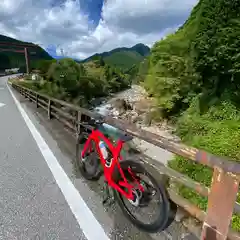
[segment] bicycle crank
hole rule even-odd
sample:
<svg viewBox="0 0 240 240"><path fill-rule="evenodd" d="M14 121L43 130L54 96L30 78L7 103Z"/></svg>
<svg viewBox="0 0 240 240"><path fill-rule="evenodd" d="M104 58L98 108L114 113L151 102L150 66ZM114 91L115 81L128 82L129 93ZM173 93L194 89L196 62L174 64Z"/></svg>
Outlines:
<svg viewBox="0 0 240 240"><path fill-rule="evenodd" d="M111 206L114 202L114 198L110 193L110 187L109 187L107 182L104 182L104 187L103 189L104 195L103 199L102 204L106 206Z"/></svg>

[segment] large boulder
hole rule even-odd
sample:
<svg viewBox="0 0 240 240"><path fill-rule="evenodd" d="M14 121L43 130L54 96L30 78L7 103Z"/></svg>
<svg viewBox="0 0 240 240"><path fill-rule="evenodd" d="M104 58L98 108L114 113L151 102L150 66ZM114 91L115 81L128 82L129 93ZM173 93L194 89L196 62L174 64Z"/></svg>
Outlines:
<svg viewBox="0 0 240 240"><path fill-rule="evenodd" d="M113 108L121 114L122 114L127 111L130 110L132 110L132 108L128 101L127 101L123 99L116 99L112 104Z"/></svg>

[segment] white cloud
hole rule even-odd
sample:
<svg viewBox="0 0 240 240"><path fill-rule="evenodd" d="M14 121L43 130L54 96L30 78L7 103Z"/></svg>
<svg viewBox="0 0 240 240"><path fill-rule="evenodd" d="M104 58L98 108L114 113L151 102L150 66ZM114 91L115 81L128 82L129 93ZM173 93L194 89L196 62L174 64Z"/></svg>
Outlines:
<svg viewBox="0 0 240 240"><path fill-rule="evenodd" d="M184 22L192 8L196 4L198 0L184 0L180 1L172 0L106 0L102 9L102 18L95 28L86 13L84 13L81 7L81 0L64 0L60 5L58 0L1 0L0 7L0 33L12 37L27 41L31 41L46 47L51 44L59 47L58 53L61 47L69 56L83 58L95 53L110 50L116 47L127 46L131 46L140 42L151 45L162 37L167 33L171 32Z"/></svg>
<svg viewBox="0 0 240 240"><path fill-rule="evenodd" d="M102 15L107 24L113 27L116 26L123 31L127 31L126 30L140 34L155 32L159 32L168 27L174 27L180 23L185 20L195 3L196 5L196 0L183 0L181 1L171 0L114 0L110 0L106 2L103 8L103 13Z"/></svg>

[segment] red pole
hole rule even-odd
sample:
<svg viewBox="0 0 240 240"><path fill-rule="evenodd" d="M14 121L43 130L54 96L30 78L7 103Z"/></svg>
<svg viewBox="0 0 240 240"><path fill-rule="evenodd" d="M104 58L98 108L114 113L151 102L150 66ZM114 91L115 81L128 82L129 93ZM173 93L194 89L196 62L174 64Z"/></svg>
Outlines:
<svg viewBox="0 0 240 240"><path fill-rule="evenodd" d="M26 69L28 75L29 73L29 65L28 52L27 47L24 48L24 49L26 64Z"/></svg>

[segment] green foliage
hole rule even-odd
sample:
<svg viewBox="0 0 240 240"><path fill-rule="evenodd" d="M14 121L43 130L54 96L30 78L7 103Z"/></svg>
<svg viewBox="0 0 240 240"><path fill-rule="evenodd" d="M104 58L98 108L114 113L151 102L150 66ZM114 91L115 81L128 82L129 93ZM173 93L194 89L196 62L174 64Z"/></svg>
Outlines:
<svg viewBox="0 0 240 240"><path fill-rule="evenodd" d="M190 17L191 21L187 21L184 26L175 33L168 36L163 40L156 43L151 50L151 53L149 61L149 70L144 82L144 85L149 94L156 98L159 105L162 109L163 116L170 116L179 113L182 109L186 109L194 96L198 93L200 87L198 82L199 76L194 69L193 55L190 51L192 42L196 34L196 19L199 13L197 13L194 9Z"/></svg>
<svg viewBox="0 0 240 240"><path fill-rule="evenodd" d="M56 63L56 60L54 59L52 60L40 60L35 62L34 67L39 70L40 70L41 73L44 78L48 77L47 76L47 73L52 63Z"/></svg>
<svg viewBox="0 0 240 240"><path fill-rule="evenodd" d="M145 57L149 56L150 52L150 48L147 46L141 43L137 44L131 48L130 49L136 52L142 56Z"/></svg>
<svg viewBox="0 0 240 240"><path fill-rule="evenodd" d="M141 62L132 66L131 68L126 70L125 72L127 75L128 73L132 83L137 84L142 83L147 76L149 68L149 58L147 57Z"/></svg>
<svg viewBox="0 0 240 240"><path fill-rule="evenodd" d="M78 95L78 91L81 86L81 84L80 86L81 81L79 81L80 77L83 76L83 71L79 64L77 64L74 60L70 59L63 59L58 62L56 62L52 63L48 71L47 75L47 79L52 82L54 82L57 86L61 86L68 93L74 98Z"/></svg>
<svg viewBox="0 0 240 240"><path fill-rule="evenodd" d="M178 134L186 144L193 146L200 149L203 149L216 155L223 156L227 156L240 162L240 151L239 147L240 131L240 112L232 103L222 98L218 105L211 106L207 112L201 115L198 108L199 102L196 97L189 109L182 114L176 125ZM176 156L173 160L169 162L169 166L178 171L188 176L194 180L203 184L209 187L211 183L212 173L212 169L209 168L200 164L195 163L179 156ZM198 195L196 192L183 186L178 186L178 190L181 195L200 207L205 210L207 206L207 199ZM240 230L240 217L235 215L234 214L232 226L235 230Z"/></svg>
<svg viewBox="0 0 240 240"><path fill-rule="evenodd" d="M214 95L219 97L227 88L234 92L239 88L240 66L240 56L239 52L240 40L240 1L224 0L215 1L213 0L204 0L202 3L202 17L200 18L199 27L196 38L193 45L195 53L195 65L196 71L201 73L201 86L205 89L207 94L214 92ZM237 96L239 99L239 93L236 92Z"/></svg>
<svg viewBox="0 0 240 240"><path fill-rule="evenodd" d="M240 66L239 62L240 58L239 50L240 42L240 1L224 0L215 1L213 0L201 0L193 10L189 18L183 26L175 33L156 43L151 50L150 63L149 71L145 79L145 86L149 93L155 97L160 105L165 116L171 116L179 113L187 108L191 102L192 98L201 92L201 97L200 106L207 108L214 104L216 99L220 97L226 90L231 91L232 98L235 102L239 102L240 96L238 89L239 89Z"/></svg>
<svg viewBox="0 0 240 240"><path fill-rule="evenodd" d="M189 104L191 100L195 95L197 91L198 85L198 76L193 72L191 60L189 59L177 56L170 56L166 59L165 57L158 59L156 67L152 68L146 78L144 85L147 90L150 94L156 98L157 102L162 109L163 116L167 116L172 115L179 112L179 109L186 109Z"/></svg>
<svg viewBox="0 0 240 240"><path fill-rule="evenodd" d="M100 54L95 54L92 56L82 61L83 63L88 62L89 62L101 59L106 63L112 67L120 69L124 71L129 69L141 62L143 59L149 55L150 51L149 47L143 44L138 44L130 48L117 48L112 50L108 52L104 52Z"/></svg>
<svg viewBox="0 0 240 240"><path fill-rule="evenodd" d="M175 33L156 43L151 50L148 73L146 74L144 85L148 92L155 98L161 110L163 117L177 117L176 132L186 144L199 148L220 156L226 156L236 161L240 161L240 151L239 147L240 131L240 113L239 108L240 96L239 92L240 64L240 56L239 52L240 40L240 2L236 0L200 0L183 26ZM211 182L212 174L212 169L187 160L177 155L169 164L172 168L209 187ZM207 206L207 199L200 196L194 191L178 184L177 188L180 194L205 210ZM240 216L234 215L232 221L232 227L239 231L240 229Z"/></svg>
<svg viewBox="0 0 240 240"><path fill-rule="evenodd" d="M131 67L135 64L141 62L144 58L144 57L140 55L140 54L136 52L122 51L123 52L118 52L114 53L109 56L105 57L104 60L106 63L112 66L125 70L125 69L129 69Z"/></svg>
<svg viewBox="0 0 240 240"><path fill-rule="evenodd" d="M2 53L0 53L0 69L3 70L8 69L11 63L9 58L6 54Z"/></svg>
<svg viewBox="0 0 240 240"><path fill-rule="evenodd" d="M85 106L94 98L106 96L113 92L117 92L128 87L129 85L128 76L120 71L109 66L100 58L92 62L81 64L78 63L72 59L66 59L68 58L57 61L40 61L36 64L46 78L41 81L27 81L22 83L22 84L53 97L68 101Z"/></svg>
<svg viewBox="0 0 240 240"><path fill-rule="evenodd" d="M39 84L36 82L34 82L30 80L25 80L27 81L15 82L18 84L22 85L24 87L29 88L35 91L37 91L39 88Z"/></svg>

